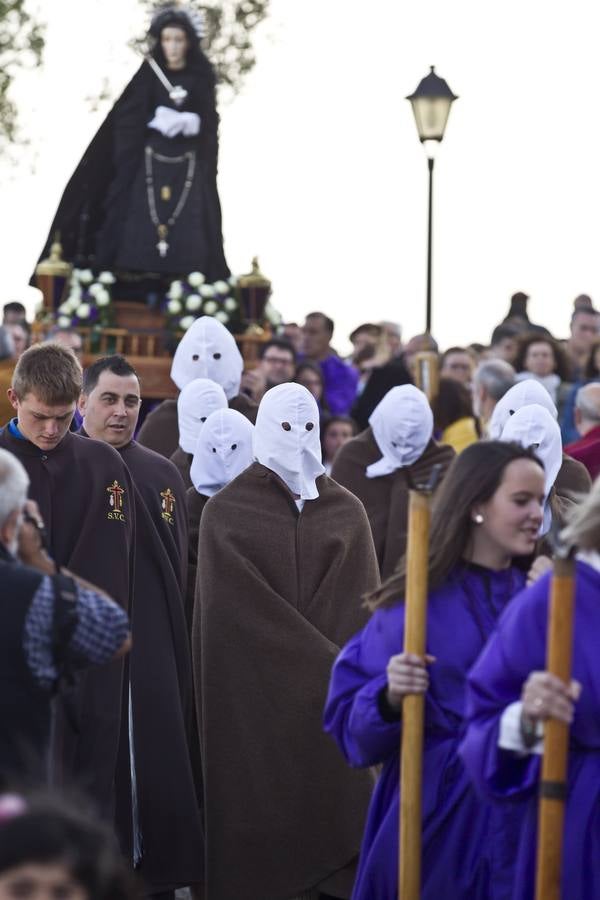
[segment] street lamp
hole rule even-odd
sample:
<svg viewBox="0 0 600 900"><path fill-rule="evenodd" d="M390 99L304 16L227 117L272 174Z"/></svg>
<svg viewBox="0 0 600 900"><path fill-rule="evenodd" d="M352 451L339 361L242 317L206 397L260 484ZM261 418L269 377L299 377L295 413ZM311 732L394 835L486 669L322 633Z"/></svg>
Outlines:
<svg viewBox="0 0 600 900"><path fill-rule="evenodd" d="M432 271L432 200L434 157L435 147L442 141L452 103L457 99L446 82L435 73L434 66L431 66L431 71L419 84L415 92L407 98L411 103L420 140L423 144L427 155L429 175L427 285L426 331L431 332L431 293Z"/></svg>

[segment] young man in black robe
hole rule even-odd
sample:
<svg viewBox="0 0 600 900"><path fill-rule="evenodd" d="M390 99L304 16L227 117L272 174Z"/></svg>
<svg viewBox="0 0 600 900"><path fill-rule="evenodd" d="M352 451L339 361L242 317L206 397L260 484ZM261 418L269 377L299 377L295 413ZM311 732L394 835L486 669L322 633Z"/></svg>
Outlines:
<svg viewBox="0 0 600 900"><path fill-rule="evenodd" d="M133 646L129 670L130 690L129 723L130 753L122 753L118 784L123 786L123 812L118 818L126 830L129 819L128 780L133 779L137 802L132 853L148 888L166 899L176 887L201 881L203 862L201 823L188 746L189 725L192 713L191 661L183 601L187 575L187 527L185 486L174 464L132 440L140 407L140 385L134 369L119 355L99 359L86 370L79 407L83 420L83 434L110 444L120 453L134 481L136 520L135 568L132 619Z"/></svg>
<svg viewBox="0 0 600 900"><path fill-rule="evenodd" d="M47 530L48 551L57 565L100 587L125 609L129 609L130 559L134 528L132 500L133 488L127 468L116 451L96 441L88 441L68 431L82 384L82 368L72 352L54 343L32 346L19 358L8 394L16 415L0 432L0 445L14 454L22 463L30 479L29 496L36 501ZM88 672L78 686L61 697L56 712L53 770L56 781L74 780L93 798L101 815L112 816L114 800L114 780L119 743L123 661L116 661Z"/></svg>

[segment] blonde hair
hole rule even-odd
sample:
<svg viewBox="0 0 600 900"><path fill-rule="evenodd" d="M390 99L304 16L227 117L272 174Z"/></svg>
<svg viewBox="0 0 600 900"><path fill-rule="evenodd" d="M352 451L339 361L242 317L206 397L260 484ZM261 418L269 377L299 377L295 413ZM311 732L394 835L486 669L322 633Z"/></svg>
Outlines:
<svg viewBox="0 0 600 900"><path fill-rule="evenodd" d="M600 550L600 478L593 485L591 491L576 505L570 510L567 516L568 525L561 532L560 538L571 546L575 546L583 550Z"/></svg>

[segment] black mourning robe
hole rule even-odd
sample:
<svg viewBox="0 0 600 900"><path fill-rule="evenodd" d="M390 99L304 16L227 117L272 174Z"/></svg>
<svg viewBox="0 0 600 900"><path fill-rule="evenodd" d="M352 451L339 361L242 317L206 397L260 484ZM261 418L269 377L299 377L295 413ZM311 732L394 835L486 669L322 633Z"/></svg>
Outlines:
<svg viewBox="0 0 600 900"><path fill-rule="evenodd" d="M181 71L166 73L172 83L184 87L189 93L182 106L177 107L148 64L144 62L126 87L90 144L64 191L41 256L46 256L56 232L60 232L64 258L78 267L175 275L201 270L209 282L228 277L229 273L223 250L220 204L217 191L218 117L216 108L214 71L204 55ZM192 153L195 160L191 186L186 202L167 236L169 247L166 257L161 257L157 248L157 229L151 218L146 175L146 150L175 161L165 161L152 157L153 194L159 222L166 223L180 201L186 178L190 175L188 154ZM202 122L198 136L167 138L154 129L147 127L159 105L199 114ZM167 187L169 195L165 200L160 189Z"/></svg>
<svg viewBox="0 0 600 900"><path fill-rule="evenodd" d="M189 746L193 713L191 655L183 602L187 575L187 520L185 490L176 468L161 456L134 442L119 450L135 484L136 521L135 575L132 614L133 645L129 661L138 810L143 850L140 872L148 889L157 892L200 882L203 874L203 842L201 818ZM118 816L122 842L129 848L131 833L129 829L129 741L123 740L118 784L122 788Z"/></svg>
<svg viewBox="0 0 600 900"><path fill-rule="evenodd" d="M367 621L360 595L378 586L379 578L369 524L362 503L326 476L317 479L318 499L306 502L300 514L286 485L270 470L256 462L211 498L203 510L200 525L197 591L192 638L197 710L205 788L206 890L209 900L284 900L316 888L339 897L349 897L372 785L369 771L350 770L323 731L322 716L331 668L341 646Z"/></svg>
<svg viewBox="0 0 600 900"><path fill-rule="evenodd" d="M168 458L172 457L179 445L179 435L177 411L177 401L168 399L163 401L153 410L146 417L137 437L139 443ZM228 407L239 412L255 424L258 405L244 394L239 394L229 400Z"/></svg>
<svg viewBox="0 0 600 900"><path fill-rule="evenodd" d="M109 445L68 432L55 449L47 451L11 434L7 425L0 433L0 446L11 452L21 461L30 478L29 496L37 502L48 533L50 555L58 566L64 566L82 578L101 588L124 608L129 609L134 539L133 485L128 470L119 454ZM76 687L64 693L57 704L53 756L54 779L59 783L75 782L89 794L104 817L113 817L114 781L120 734L123 660L117 660L100 667L94 667L78 677Z"/></svg>

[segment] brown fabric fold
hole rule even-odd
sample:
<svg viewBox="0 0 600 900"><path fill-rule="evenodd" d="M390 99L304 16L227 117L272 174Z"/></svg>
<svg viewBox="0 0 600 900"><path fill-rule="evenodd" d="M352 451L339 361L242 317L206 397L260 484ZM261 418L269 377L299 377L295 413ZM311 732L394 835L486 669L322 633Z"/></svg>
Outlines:
<svg viewBox="0 0 600 900"><path fill-rule="evenodd" d="M381 459L382 455L370 427L346 443L339 451L334 460L331 477L358 497L364 505L371 527L382 580L392 574L405 551L407 534L409 491L412 485L429 482L432 467L439 463L442 467L440 483L455 454L451 447L439 444L431 440L421 457L410 466L399 469L388 475L367 479L366 467Z"/></svg>
<svg viewBox="0 0 600 900"><path fill-rule="evenodd" d="M210 900L279 900L308 892L357 859L372 785L370 772L349 769L332 741L322 731L322 715L331 667L341 645L367 621L360 596L380 582L368 521L361 503L325 475L317 480L319 499L306 502L300 514L288 489L275 474L257 462L207 502L200 523L197 593L193 627L193 661L205 791L206 862L206 892Z"/></svg>

